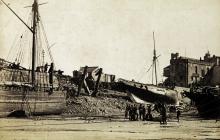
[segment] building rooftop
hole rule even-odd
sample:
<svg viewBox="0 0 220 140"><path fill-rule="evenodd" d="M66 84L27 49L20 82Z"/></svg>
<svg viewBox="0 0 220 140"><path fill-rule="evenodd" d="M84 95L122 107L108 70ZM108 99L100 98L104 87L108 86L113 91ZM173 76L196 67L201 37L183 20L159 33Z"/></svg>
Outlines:
<svg viewBox="0 0 220 140"><path fill-rule="evenodd" d="M87 72L89 72L89 73L94 71L94 70L98 69L98 66L92 66L87 68ZM80 67L80 70L78 71L83 72L85 67Z"/></svg>

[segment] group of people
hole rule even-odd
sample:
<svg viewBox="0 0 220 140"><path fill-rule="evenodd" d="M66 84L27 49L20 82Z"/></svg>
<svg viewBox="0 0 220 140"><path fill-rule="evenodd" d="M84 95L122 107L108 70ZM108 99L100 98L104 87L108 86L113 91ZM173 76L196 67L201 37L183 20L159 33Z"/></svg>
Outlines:
<svg viewBox="0 0 220 140"><path fill-rule="evenodd" d="M15 62L11 64L9 64L9 68L14 69L19 69L20 67L20 63L15 64Z"/></svg>
<svg viewBox="0 0 220 140"><path fill-rule="evenodd" d="M167 124L167 115L166 106L163 104L157 103L159 104L155 104L153 110L152 109L152 105L147 105L146 109L145 106L145 105L140 104L139 107L135 104L131 105L128 104L126 107L125 112L125 119L129 119L131 121L143 120L144 121L152 121L153 119L152 111L155 110L159 112L160 114L160 124ZM180 114L181 114L179 109L177 109L176 112L177 116L176 116L178 123L179 121Z"/></svg>
<svg viewBox="0 0 220 140"><path fill-rule="evenodd" d="M140 104L138 108L138 106L134 104L135 105L129 105L129 103L126 107L125 114L125 118L131 120L131 121L144 120L142 121L149 120L153 120L153 117L151 113L151 105L148 105L147 108L147 112L146 114L146 109L144 105Z"/></svg>
<svg viewBox="0 0 220 140"><path fill-rule="evenodd" d="M36 72L47 72L48 71L48 67L49 65L47 63L43 66L37 66L36 68Z"/></svg>

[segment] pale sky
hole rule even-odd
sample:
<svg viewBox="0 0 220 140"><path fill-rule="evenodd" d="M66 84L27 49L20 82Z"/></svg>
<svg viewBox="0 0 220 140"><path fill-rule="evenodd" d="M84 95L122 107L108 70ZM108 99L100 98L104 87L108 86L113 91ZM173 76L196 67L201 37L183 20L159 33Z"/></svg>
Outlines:
<svg viewBox="0 0 220 140"><path fill-rule="evenodd" d="M151 72L145 73L152 63L153 51L153 41L152 32L155 32L157 54L160 55L159 60L159 81L161 81L163 71L163 67L169 65L170 56L172 52L178 52L183 56L195 58L203 57L205 53L209 50L211 54L220 55L220 0L39 0L39 3L48 2L48 4L42 5L39 10L46 30L48 39L50 44L56 43L51 49L57 68L64 70L66 74L72 75L72 71L86 65L91 66L97 66L102 67L105 73L114 74L119 78L125 78L129 80L133 79L143 82L151 83ZM0 58L6 58L14 38L17 36L20 29L25 28L23 24L2 4L0 4ZM22 7L32 4L32 0L5 0L6 3L10 3L10 7L16 11L25 21L27 16L31 9Z"/></svg>

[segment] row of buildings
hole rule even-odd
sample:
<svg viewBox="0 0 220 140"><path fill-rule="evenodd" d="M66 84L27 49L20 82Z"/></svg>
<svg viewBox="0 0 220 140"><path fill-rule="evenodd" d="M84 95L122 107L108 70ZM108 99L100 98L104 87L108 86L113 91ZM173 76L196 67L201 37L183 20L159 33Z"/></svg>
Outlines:
<svg viewBox="0 0 220 140"><path fill-rule="evenodd" d="M216 85L220 85L220 64L219 66L220 61L220 57L213 55L212 57L208 51L204 56L204 58L197 59L179 56L179 53L173 53L171 54L170 65L164 68L164 72L163 75L168 78L164 81L165 86L172 86L189 87L194 83L199 83L203 82L207 85L215 86Z"/></svg>
<svg viewBox="0 0 220 140"><path fill-rule="evenodd" d="M184 87L190 87L192 84L197 83L204 83L202 84L213 86L220 85L220 56L218 56L212 55L212 57L208 51L204 56L205 57L197 59L186 57L180 56L179 53L171 53L171 55L170 64L166 67L164 69L163 76L167 77L163 84L166 86L170 86L171 87L175 86ZM89 79L95 81L97 80L97 74L100 68L97 66L93 66L95 67L88 67L87 70L87 79ZM100 82L106 83L110 83L115 82L115 75L102 73L101 75ZM80 67L80 69L78 70L73 71L73 78L79 78L82 74L84 70L85 67Z"/></svg>

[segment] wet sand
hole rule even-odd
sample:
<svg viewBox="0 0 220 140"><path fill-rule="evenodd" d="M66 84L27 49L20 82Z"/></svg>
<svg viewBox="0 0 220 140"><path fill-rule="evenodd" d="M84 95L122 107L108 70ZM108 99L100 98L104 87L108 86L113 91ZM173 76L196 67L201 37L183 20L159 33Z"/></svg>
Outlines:
<svg viewBox="0 0 220 140"><path fill-rule="evenodd" d="M53 140L88 139L92 140L107 139L111 140L114 139L174 139L220 139L220 122L213 120L199 120L195 118L183 118L179 123L174 120L169 120L168 125L160 125L159 122L141 121L129 121L122 119L103 119L97 118L94 120L87 121L76 118L65 118L57 116L51 117L37 117L29 119L3 118L0 119L0 140Z"/></svg>

